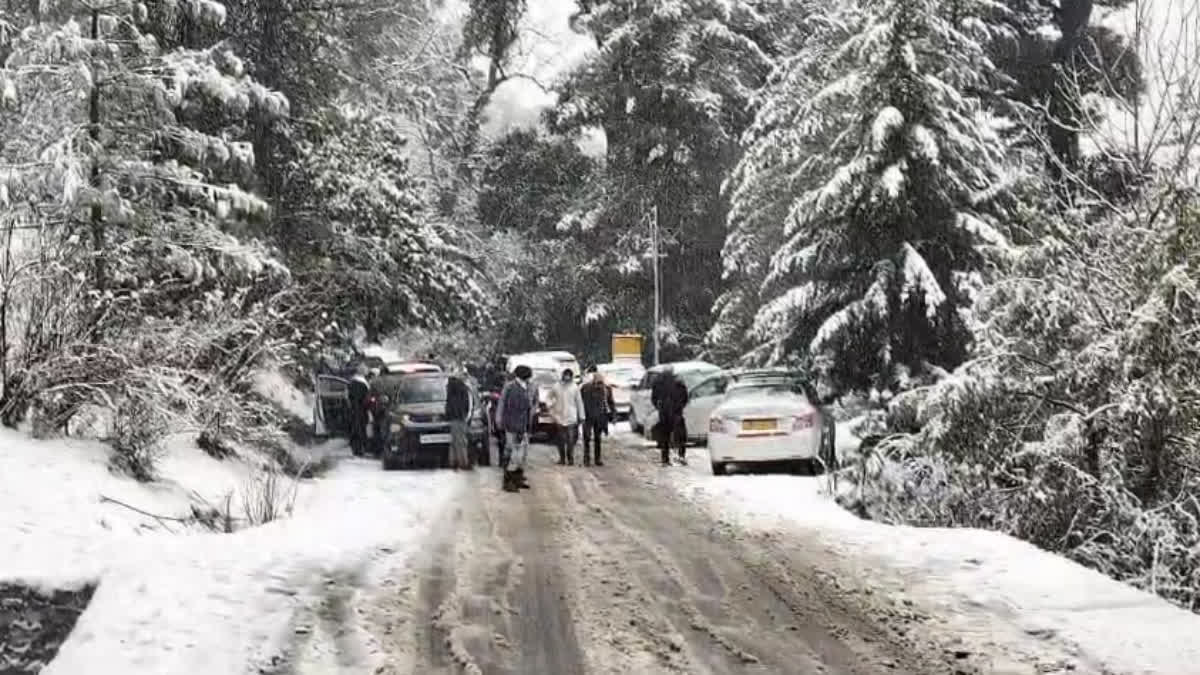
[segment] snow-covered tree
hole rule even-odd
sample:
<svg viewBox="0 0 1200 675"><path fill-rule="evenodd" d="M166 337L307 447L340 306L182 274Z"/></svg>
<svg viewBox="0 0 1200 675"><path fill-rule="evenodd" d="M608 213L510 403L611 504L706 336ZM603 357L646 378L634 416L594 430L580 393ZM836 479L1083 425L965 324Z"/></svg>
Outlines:
<svg viewBox="0 0 1200 675"><path fill-rule="evenodd" d="M154 18L142 4L118 3L102 9L65 8L60 20L29 27L14 41L2 76L21 117L12 121L20 140L9 147L6 191L13 202L37 205L38 214L59 213L64 234L89 242L91 275L97 292L145 304L153 297L179 298L181 287L196 287L225 273L244 272L238 283L248 283L270 267L260 255L230 237L236 221L261 217L268 207L244 188L255 159L249 143L237 139L248 121L286 115L287 101L248 78L238 57L220 48L162 50L157 36L142 29ZM222 22L225 16L221 5L202 1L179 9L198 24Z"/></svg>
<svg viewBox="0 0 1200 675"><path fill-rule="evenodd" d="M602 129L607 143L604 175L586 192L574 219L607 233L608 246L603 252L613 267L627 272L609 275L619 287L632 280L649 289L651 269L643 258L649 247L647 216L655 210L662 235L664 307L694 344L707 326L720 275L717 263L727 206L720 187L739 155L739 138L752 118L748 102L769 75L775 36L772 11L779 3L748 0L674 0L652 3L627 0L581 2L576 28L593 37L599 50L567 78L560 101L550 118L552 130L571 133L590 128ZM650 330L651 304L648 293L632 297L642 332ZM616 306L616 293L604 299Z"/></svg>
<svg viewBox="0 0 1200 675"><path fill-rule="evenodd" d="M828 67L836 48L848 39L858 11L854 5L846 5L831 16L811 5L793 24L795 40L785 56L778 59L769 83L751 100L757 117L744 136L745 154L731 172L724 188L729 199L728 231L722 252L722 291L713 308L714 321L706 337L706 348L717 361L754 360L761 350L750 329L761 303L759 291L769 271L771 257L785 243L784 226L791 204L791 193L797 188L791 176L801 155L796 146L803 147L803 155L822 153L833 135L830 131L802 127L806 121L796 117L797 107L817 94L836 76ZM778 137L787 137L789 144L774 142ZM807 130L807 138L800 135Z"/></svg>
<svg viewBox="0 0 1200 675"><path fill-rule="evenodd" d="M241 385L256 361L276 348L281 318L271 305L291 280L287 270L247 233L246 225L266 215L267 204L247 189L255 161L246 128L287 115L288 101L249 78L240 59L219 45L176 47L159 32L184 23L194 28L196 44L225 20L223 5L203 0L182 5L43 3L28 28L5 34L7 57L0 79L6 110L2 118L6 143L0 151L0 200L7 202L6 217L31 234L24 254L37 272L5 302L21 325L15 349L9 351L3 417L12 423L32 404L36 415L55 429L86 403L100 404L118 413L113 443L132 471L146 477L145 454L167 428L165 418L187 413L190 422L204 426L213 420L192 404L204 398L214 410ZM144 430L123 437L118 429Z"/></svg>
<svg viewBox="0 0 1200 675"><path fill-rule="evenodd" d="M449 239L445 226L426 208L421 186L409 175L407 143L398 117L350 111L334 122L324 141L304 154L318 210L305 220L308 242L303 256L296 259L296 272L302 284L320 298L320 305L346 330L361 324L373 339L405 325L435 327L451 322L478 324L485 312L487 300L477 282L474 264L459 246Z"/></svg>
<svg viewBox="0 0 1200 675"><path fill-rule="evenodd" d="M736 262L743 240L762 231L753 218L777 216L787 203L780 248L772 254L752 331L768 361L805 356L839 388L893 387L904 373L955 365L965 357L968 337L962 312L969 303L963 281L985 265L979 246L1004 246L1005 239L990 217L1011 178L1006 167L1005 121L992 115L979 97L994 88L996 70L982 45L993 38L992 26L967 11L971 3L930 0L883 0L830 15L828 35L850 30L855 34L832 50L798 60L771 86L752 145L770 149L750 153L739 170L734 213L752 214L744 223L749 232L735 232L726 253ZM823 87L813 90L823 71L828 74Z"/></svg>

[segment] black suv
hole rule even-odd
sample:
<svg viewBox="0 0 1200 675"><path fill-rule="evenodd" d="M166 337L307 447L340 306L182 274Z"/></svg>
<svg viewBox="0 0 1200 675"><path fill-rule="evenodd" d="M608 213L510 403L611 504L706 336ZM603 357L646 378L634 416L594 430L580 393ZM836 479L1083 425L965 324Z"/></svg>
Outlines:
<svg viewBox="0 0 1200 675"><path fill-rule="evenodd" d="M386 425L382 463L385 470L416 467L446 467L449 463L450 427L444 415L448 377L445 373L384 373L379 376L374 386L386 397L390 423ZM471 410L468 416L468 438L469 450L476 464L483 465L491 464L486 414L477 389L469 382Z"/></svg>

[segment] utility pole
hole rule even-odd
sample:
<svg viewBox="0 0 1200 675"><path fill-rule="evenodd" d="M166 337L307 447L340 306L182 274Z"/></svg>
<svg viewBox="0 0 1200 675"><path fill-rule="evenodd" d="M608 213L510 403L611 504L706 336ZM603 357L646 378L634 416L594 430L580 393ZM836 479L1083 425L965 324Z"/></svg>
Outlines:
<svg viewBox="0 0 1200 675"><path fill-rule="evenodd" d="M653 364L659 366L660 360L661 296L660 253L658 213L656 204L651 211L652 248L654 291Z"/></svg>

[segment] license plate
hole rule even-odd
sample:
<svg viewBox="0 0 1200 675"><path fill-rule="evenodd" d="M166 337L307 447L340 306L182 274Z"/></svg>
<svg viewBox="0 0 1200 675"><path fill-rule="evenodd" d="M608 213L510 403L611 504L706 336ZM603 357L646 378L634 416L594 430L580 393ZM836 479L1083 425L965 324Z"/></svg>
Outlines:
<svg viewBox="0 0 1200 675"><path fill-rule="evenodd" d="M748 419L742 421L742 428L745 431L760 432L770 432L776 430L778 424L776 419Z"/></svg>
<svg viewBox="0 0 1200 675"><path fill-rule="evenodd" d="M420 436L420 444L439 444L450 443L451 439L450 434L429 434Z"/></svg>

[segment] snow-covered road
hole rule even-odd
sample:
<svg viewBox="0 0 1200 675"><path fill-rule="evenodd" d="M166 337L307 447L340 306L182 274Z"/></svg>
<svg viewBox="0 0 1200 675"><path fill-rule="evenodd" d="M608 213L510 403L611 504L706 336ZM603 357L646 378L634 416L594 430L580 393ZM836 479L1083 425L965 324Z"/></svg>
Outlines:
<svg viewBox="0 0 1200 675"><path fill-rule="evenodd" d="M1200 674L1200 617L1015 539L993 532L885 526L856 519L824 494L825 479L782 475L711 476L704 449L690 449L691 466L663 468L647 443L624 431L609 440L605 468L557 467L550 447L536 446L529 474L534 489L517 495L502 492L496 467L471 472L382 472L377 461L348 458L321 478L300 482L293 516L231 534L206 533L158 518L183 513L197 494L210 502L253 485L255 466L244 460L217 461L181 438L160 462L161 480L142 484L107 471L105 448L90 442L35 441L0 429L0 579L14 594L96 588L74 628L46 672L109 675L511 673L995 673ZM6 635L0 610L0 644L23 649L19 637L37 626Z"/></svg>
<svg viewBox="0 0 1200 675"><path fill-rule="evenodd" d="M936 620L919 609L843 582L844 574L871 576L870 569L848 569L823 546L754 533L710 515L670 485L690 478L693 468L658 468L651 453L631 436L622 435L603 468L555 467L551 448L535 445L530 473L533 489L518 496L501 492L496 469L478 469L433 524L433 535L417 556L407 556L397 568L377 570L370 590L349 592L333 579L331 597L354 598L357 606L340 614L354 623L325 631L342 637L322 653L359 651L346 635L370 647L379 673L925 673L1045 672L1051 645L1039 644L1037 661L1006 658L1006 666L1025 666L1012 671L999 667L994 655L977 652L955 636L939 633ZM293 673L327 672L301 659L294 663ZM817 479L791 478L801 484Z"/></svg>

